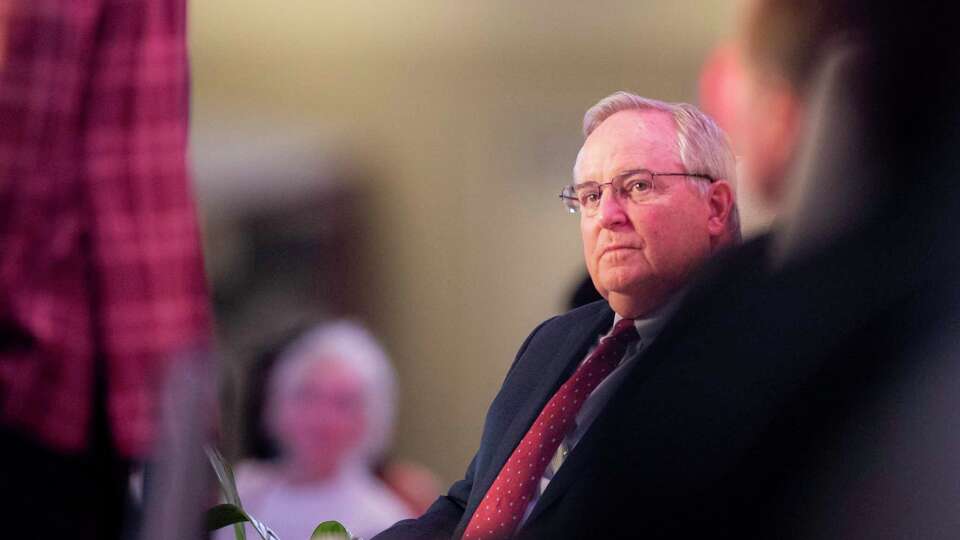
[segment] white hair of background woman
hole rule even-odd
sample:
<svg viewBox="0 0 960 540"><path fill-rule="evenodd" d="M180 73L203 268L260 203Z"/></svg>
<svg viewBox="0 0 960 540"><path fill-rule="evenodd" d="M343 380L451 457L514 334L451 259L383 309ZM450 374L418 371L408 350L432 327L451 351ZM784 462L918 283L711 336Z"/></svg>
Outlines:
<svg viewBox="0 0 960 540"><path fill-rule="evenodd" d="M586 138L605 120L617 112L628 110L654 110L664 112L672 116L676 125L676 143L681 162L687 173L707 175L716 180L725 179L736 191L736 159L726 135L716 122L693 105L682 103L671 103L642 97L628 92L618 91L602 99L585 113L583 124L583 133ZM733 204L728 223L736 238L740 239L740 223L737 205ZM690 177L691 181L704 195L709 187L700 179Z"/></svg>
<svg viewBox="0 0 960 540"><path fill-rule="evenodd" d="M352 459L368 465L381 458L386 451L391 438L396 405L396 374L385 351L369 331L357 322L342 320L318 325L304 333L282 352L273 371L266 398L267 420L271 433L275 433L275 414L278 398L294 390L309 369L319 362L339 362L353 370L361 378L366 424L364 434L356 450L347 457L348 461Z"/></svg>

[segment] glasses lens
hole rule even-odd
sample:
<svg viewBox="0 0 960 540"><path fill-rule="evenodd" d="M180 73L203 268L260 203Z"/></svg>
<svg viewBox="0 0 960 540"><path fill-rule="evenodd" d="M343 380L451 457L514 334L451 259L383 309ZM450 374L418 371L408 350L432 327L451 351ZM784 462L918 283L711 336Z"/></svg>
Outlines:
<svg viewBox="0 0 960 540"><path fill-rule="evenodd" d="M567 186L561 191L560 197L564 204L566 209L571 213L575 213L579 211L579 203L577 199L577 196L572 186Z"/></svg>
<svg viewBox="0 0 960 540"><path fill-rule="evenodd" d="M598 207L601 194L599 185L581 185L576 187L576 197L581 207L588 210L592 210Z"/></svg>

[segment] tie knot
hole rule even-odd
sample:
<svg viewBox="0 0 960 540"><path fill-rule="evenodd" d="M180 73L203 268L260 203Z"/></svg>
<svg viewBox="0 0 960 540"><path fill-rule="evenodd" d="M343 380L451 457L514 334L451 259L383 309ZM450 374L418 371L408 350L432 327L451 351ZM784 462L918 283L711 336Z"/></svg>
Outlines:
<svg viewBox="0 0 960 540"><path fill-rule="evenodd" d="M608 338L610 340L614 340L622 342L630 342L639 338L634 319L621 319L614 327Z"/></svg>

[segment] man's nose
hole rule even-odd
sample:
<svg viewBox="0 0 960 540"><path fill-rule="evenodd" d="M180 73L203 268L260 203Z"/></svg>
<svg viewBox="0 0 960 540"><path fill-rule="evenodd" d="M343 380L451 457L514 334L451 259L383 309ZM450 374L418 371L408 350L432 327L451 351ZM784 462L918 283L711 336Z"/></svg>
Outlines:
<svg viewBox="0 0 960 540"><path fill-rule="evenodd" d="M611 228L627 223L628 219L624 206L625 202L612 188L604 190L601 194L598 210L598 215L602 226L606 228Z"/></svg>

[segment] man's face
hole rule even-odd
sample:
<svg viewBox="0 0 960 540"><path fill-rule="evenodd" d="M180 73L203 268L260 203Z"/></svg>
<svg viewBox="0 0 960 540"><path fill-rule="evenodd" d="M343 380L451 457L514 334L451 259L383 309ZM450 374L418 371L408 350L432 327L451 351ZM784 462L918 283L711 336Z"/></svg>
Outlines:
<svg viewBox="0 0 960 540"><path fill-rule="evenodd" d="M581 214L581 229L586 266L597 289L621 315L629 317L641 316L657 308L686 281L692 271L711 253L712 235L707 226L712 214L708 202L687 177L655 177L650 194L643 202L633 202L614 195L609 186L604 189L596 215ZM576 184L588 181L604 183L628 171L642 169L660 173L685 172L677 152L674 119L661 111L627 110L611 115L590 134L580 152L574 172Z"/></svg>
<svg viewBox="0 0 960 540"><path fill-rule="evenodd" d="M755 193L770 210L780 210L783 202L789 170L798 145L804 114L803 104L799 94L787 78L769 66L760 65L757 60L757 51L752 51L749 37L755 27L764 23L757 19L762 0L742 0L736 41L737 65L736 71L738 95L733 106L735 118L733 133L737 135L745 187Z"/></svg>
<svg viewBox="0 0 960 540"><path fill-rule="evenodd" d="M742 70L741 91L736 109L737 124L735 130L738 135L744 185L759 196L760 200L770 209L779 210L783 199L784 185L796 141L797 118L796 101L788 86L783 80L763 72L744 57Z"/></svg>

